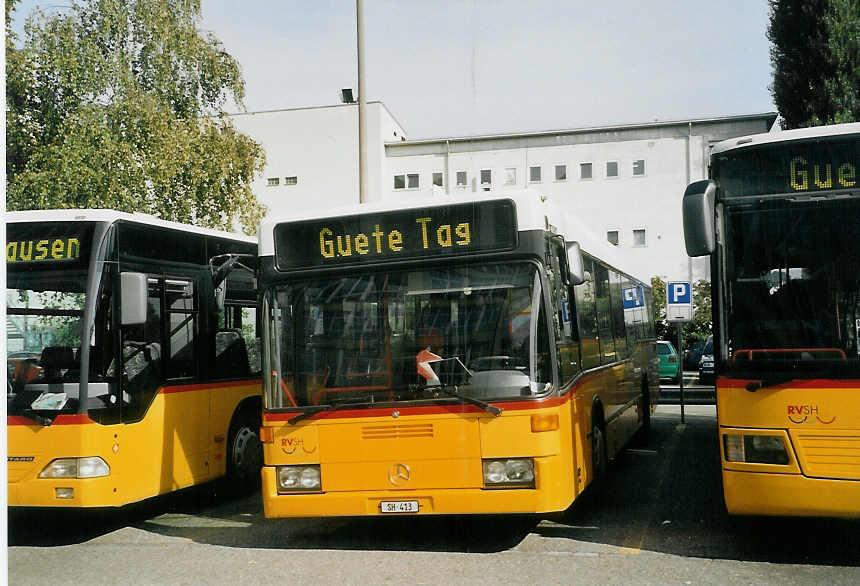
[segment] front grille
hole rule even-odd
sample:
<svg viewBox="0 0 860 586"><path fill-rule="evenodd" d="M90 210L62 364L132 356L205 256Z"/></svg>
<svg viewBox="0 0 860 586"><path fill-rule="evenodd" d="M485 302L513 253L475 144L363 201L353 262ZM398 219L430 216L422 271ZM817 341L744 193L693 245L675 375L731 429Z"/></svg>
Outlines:
<svg viewBox="0 0 860 586"><path fill-rule="evenodd" d="M811 433L799 433L797 437L800 460L806 475L815 477L860 480L860 436L854 435L846 435Z"/></svg>
<svg viewBox="0 0 860 586"><path fill-rule="evenodd" d="M363 426L361 430L361 437L366 440L383 439L434 438L434 429L432 423L422 423L419 424L368 425Z"/></svg>

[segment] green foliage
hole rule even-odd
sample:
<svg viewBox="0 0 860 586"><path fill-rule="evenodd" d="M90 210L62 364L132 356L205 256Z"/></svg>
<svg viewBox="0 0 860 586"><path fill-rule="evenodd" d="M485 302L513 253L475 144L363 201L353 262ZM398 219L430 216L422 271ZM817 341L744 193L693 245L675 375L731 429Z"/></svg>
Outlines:
<svg viewBox="0 0 860 586"><path fill-rule="evenodd" d="M829 33L828 47L833 67L833 74L824 81L833 109L832 123L846 123L860 121L860 7L857 0L830 0L830 8L825 17L825 25Z"/></svg>
<svg viewBox="0 0 860 586"><path fill-rule="evenodd" d="M860 11L855 0L770 0L770 21L767 34L772 43L771 60L774 72L771 90L785 129L860 120Z"/></svg>
<svg viewBox="0 0 860 586"><path fill-rule="evenodd" d="M661 340L666 339L666 335L669 330L669 325L666 318L667 293L666 282L658 276L651 278L651 284L653 299L653 308L656 337Z"/></svg>
<svg viewBox="0 0 860 586"><path fill-rule="evenodd" d="M7 35L7 205L9 209L82 208L102 207L148 213L171 220L230 230L237 219L248 230L256 226L263 210L251 191L250 182L263 168L266 157L260 145L237 131L221 112L227 103L241 104L245 90L239 66L213 35L200 36L200 0L89 0L72 3L70 10L48 16L37 11L27 20L21 48ZM6 0L7 15L13 10L16 0Z"/></svg>

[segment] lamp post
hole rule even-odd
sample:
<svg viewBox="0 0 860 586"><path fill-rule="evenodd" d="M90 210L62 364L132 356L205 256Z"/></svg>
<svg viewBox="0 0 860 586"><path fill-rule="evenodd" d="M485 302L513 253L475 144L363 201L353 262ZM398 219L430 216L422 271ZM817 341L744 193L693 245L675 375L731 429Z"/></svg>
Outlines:
<svg viewBox="0 0 860 586"><path fill-rule="evenodd" d="M367 163L366 142L367 138L366 119L366 102L364 60L364 33L363 0L356 0L357 24L357 46L358 68L358 132L359 154L359 203L367 203L369 199L367 185Z"/></svg>

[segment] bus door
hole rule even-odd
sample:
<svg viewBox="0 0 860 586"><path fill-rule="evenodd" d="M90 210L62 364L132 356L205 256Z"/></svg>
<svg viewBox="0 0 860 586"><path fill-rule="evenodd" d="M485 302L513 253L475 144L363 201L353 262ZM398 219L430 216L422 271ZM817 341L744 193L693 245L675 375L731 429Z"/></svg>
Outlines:
<svg viewBox="0 0 860 586"><path fill-rule="evenodd" d="M200 304L198 279L188 276L149 275L147 320L144 324L122 327L123 385L122 421L137 434L139 458L156 472L152 477L159 478L158 492L165 492L209 477L208 451L209 423L209 391L192 384L197 378L197 338Z"/></svg>

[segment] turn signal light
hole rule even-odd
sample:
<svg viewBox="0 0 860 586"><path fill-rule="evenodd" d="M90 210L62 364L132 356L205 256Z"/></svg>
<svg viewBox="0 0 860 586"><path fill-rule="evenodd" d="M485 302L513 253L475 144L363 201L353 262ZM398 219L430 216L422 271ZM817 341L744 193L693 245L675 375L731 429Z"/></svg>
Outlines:
<svg viewBox="0 0 860 586"><path fill-rule="evenodd" d="M559 421L558 414L553 413L551 414L536 414L531 416L531 431L534 433L552 431L559 429Z"/></svg>
<svg viewBox="0 0 860 586"><path fill-rule="evenodd" d="M274 428L268 427L261 427L259 431L259 435L261 443L266 443L270 444L274 443Z"/></svg>

